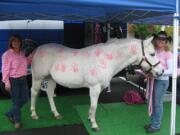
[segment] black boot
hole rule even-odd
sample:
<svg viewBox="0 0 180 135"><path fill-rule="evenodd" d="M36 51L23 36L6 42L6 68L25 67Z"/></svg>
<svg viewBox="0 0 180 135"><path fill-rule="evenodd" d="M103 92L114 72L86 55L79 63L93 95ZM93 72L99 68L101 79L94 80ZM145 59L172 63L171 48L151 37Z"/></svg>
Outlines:
<svg viewBox="0 0 180 135"><path fill-rule="evenodd" d="M159 131L161 129L157 129L153 128L151 126L146 129L146 133L153 133Z"/></svg>

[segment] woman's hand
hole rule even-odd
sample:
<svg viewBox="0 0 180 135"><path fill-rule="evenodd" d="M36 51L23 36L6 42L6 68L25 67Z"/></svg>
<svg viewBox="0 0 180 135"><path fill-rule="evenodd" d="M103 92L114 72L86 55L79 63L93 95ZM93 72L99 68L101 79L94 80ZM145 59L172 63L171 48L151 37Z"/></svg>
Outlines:
<svg viewBox="0 0 180 135"><path fill-rule="evenodd" d="M9 85L5 85L5 90L9 92L10 92L11 88L11 86Z"/></svg>

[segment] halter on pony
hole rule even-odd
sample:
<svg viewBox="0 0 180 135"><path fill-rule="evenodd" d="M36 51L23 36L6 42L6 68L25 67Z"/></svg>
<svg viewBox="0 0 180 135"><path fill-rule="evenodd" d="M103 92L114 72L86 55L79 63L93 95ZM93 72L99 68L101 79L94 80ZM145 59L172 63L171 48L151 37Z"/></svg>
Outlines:
<svg viewBox="0 0 180 135"><path fill-rule="evenodd" d="M159 61L155 64L154 65L150 63L145 54L144 48L144 44L142 39L141 44L141 45L143 57L140 62L139 65L141 68L141 65L144 61L148 63L147 64L151 67L146 71L143 71L147 74L150 73L151 70L160 64L160 61ZM162 73L163 75L164 70ZM156 54L151 54L154 55Z"/></svg>

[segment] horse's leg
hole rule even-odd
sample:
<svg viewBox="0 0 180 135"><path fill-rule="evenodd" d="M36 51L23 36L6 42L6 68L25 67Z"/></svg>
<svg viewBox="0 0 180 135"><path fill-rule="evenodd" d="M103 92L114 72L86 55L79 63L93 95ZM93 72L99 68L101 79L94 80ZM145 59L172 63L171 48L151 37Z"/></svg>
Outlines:
<svg viewBox="0 0 180 135"><path fill-rule="evenodd" d="M89 115L88 119L89 117L91 124L91 128L95 131L99 131L100 129L97 124L96 121L96 115L95 117L96 113L97 105L100 92L101 92L101 87L100 85L96 85L91 87L90 88L90 104Z"/></svg>
<svg viewBox="0 0 180 135"><path fill-rule="evenodd" d="M38 119L38 115L36 113L35 107L37 96L39 92L42 80L40 79L41 80L32 79L32 83L31 94L31 115L32 119Z"/></svg>
<svg viewBox="0 0 180 135"><path fill-rule="evenodd" d="M46 93L47 93L49 102L50 104L51 110L54 115L55 118L57 119L61 119L62 117L58 112L55 105L53 97L54 97L54 91L56 86L56 82L50 77L46 79L48 81L48 85Z"/></svg>

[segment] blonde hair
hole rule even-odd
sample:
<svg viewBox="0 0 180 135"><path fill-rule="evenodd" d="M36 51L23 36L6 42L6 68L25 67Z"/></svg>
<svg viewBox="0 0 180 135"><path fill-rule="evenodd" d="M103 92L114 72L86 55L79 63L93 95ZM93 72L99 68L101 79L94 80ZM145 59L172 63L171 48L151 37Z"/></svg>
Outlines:
<svg viewBox="0 0 180 135"><path fill-rule="evenodd" d="M169 43L168 40L161 40L156 38L152 40L152 44L153 44L155 49L158 49L158 41L165 41L166 42L165 49L164 47L165 51L169 51L170 49Z"/></svg>

